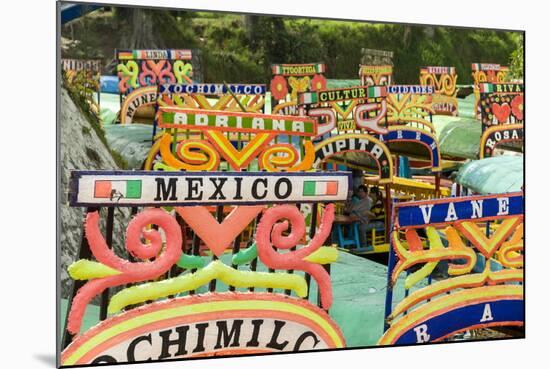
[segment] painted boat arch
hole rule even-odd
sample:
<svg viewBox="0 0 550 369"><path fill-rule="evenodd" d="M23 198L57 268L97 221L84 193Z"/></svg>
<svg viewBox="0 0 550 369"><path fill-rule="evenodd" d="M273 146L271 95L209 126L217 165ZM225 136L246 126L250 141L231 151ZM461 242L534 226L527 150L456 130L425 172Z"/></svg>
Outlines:
<svg viewBox="0 0 550 369"><path fill-rule="evenodd" d="M346 152L357 152L364 153L370 156L377 163L380 179L379 184L391 183L393 175L393 166L390 151L384 143L373 136L366 134L345 134L332 137L322 141L315 146L315 159L313 163L313 168L320 169L321 164L325 162L330 158Z"/></svg>
<svg viewBox="0 0 550 369"><path fill-rule="evenodd" d="M480 145L480 159L487 157L491 157L495 148L505 143L524 143L524 133L523 124L506 124L504 125L499 125L490 127L486 129L481 138Z"/></svg>
<svg viewBox="0 0 550 369"><path fill-rule="evenodd" d="M470 289L442 297L411 311L388 329L377 343L381 345L392 345L434 342L440 341L454 334L472 329L496 326L524 326L524 312L523 287L516 285L501 285L499 286L487 286Z"/></svg>
<svg viewBox="0 0 550 369"><path fill-rule="evenodd" d="M380 142L396 143L403 142L417 144L423 149L427 149L431 164L431 169L433 172L437 172L441 171L441 156L437 139L435 135L424 130L406 126L390 126L387 133L379 136Z"/></svg>
<svg viewBox="0 0 550 369"><path fill-rule="evenodd" d="M303 300L287 296L270 293L239 293L229 292L187 296L153 303L109 318L80 336L65 349L61 356L61 365L76 365L157 360L236 354L253 354L273 352L313 350L345 347L345 341L341 331L325 311ZM176 344L172 336L179 336L181 341ZM174 346L179 348L170 350Z"/></svg>

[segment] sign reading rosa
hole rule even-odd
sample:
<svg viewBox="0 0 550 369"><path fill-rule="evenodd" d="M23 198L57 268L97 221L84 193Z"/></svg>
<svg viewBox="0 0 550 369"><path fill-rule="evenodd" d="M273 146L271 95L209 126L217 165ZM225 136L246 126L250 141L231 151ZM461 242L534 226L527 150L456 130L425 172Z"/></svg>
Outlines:
<svg viewBox="0 0 550 369"><path fill-rule="evenodd" d="M345 342L341 332L325 311L304 300L270 293L213 293L215 294L189 296L158 302L134 309L106 320L80 336L63 351L61 359L62 365L75 365L159 360L205 356L218 356L315 350L345 347Z"/></svg>

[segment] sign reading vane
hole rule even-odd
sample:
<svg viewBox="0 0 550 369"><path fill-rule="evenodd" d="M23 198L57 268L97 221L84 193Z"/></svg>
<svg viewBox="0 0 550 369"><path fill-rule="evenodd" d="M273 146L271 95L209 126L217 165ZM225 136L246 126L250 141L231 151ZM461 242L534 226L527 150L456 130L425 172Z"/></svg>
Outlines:
<svg viewBox="0 0 550 369"><path fill-rule="evenodd" d="M70 206L163 206L230 205L292 203L325 202L343 201L347 199L350 177L350 172L320 172L312 173L246 172L242 173L228 172L207 172L203 173L189 172L114 171L72 171L71 176Z"/></svg>

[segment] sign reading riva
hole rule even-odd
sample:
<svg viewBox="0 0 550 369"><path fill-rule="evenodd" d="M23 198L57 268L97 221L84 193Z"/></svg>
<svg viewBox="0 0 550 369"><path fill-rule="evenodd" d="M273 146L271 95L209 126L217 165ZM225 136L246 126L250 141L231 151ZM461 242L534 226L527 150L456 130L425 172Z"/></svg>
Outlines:
<svg viewBox="0 0 550 369"><path fill-rule="evenodd" d="M462 220L473 221L477 221L488 220L510 216L516 216L524 214L524 197L522 192L505 194L483 196L452 198L442 200L422 201L405 203L396 205L398 224L400 228L413 227L424 227L427 223L428 225L451 223Z"/></svg>
<svg viewBox="0 0 550 369"><path fill-rule="evenodd" d="M131 362L212 356L220 356L275 352L292 352L345 347L345 342L341 332L326 312L306 301L269 294L242 294L234 293L228 294L216 293L209 296L189 296L151 304L141 309L136 309L108 319L78 338L65 349L61 356L62 365L104 364L123 362Z"/></svg>
<svg viewBox="0 0 550 369"><path fill-rule="evenodd" d="M524 85L519 83L482 83L479 85L480 93L524 93Z"/></svg>
<svg viewBox="0 0 550 369"><path fill-rule="evenodd" d="M227 112L222 111L206 110L184 109L172 107L160 107L159 127L164 128L192 129L213 130L241 132L252 132L256 133L260 132L286 134L305 136L316 136L316 127L315 120L310 118L302 117L278 115L268 115L253 113Z"/></svg>
<svg viewBox="0 0 550 369"><path fill-rule="evenodd" d="M234 173L228 172L210 172L206 173L184 172L119 171L73 171L71 177L70 206L174 206L260 204L326 202L342 201L346 199L349 186L350 176L348 172L287 173L283 172Z"/></svg>

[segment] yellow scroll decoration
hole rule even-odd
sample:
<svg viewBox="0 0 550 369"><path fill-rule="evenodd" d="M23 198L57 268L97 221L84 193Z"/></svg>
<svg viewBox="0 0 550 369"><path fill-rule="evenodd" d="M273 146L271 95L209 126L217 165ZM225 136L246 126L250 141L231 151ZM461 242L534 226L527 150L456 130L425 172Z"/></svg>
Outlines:
<svg viewBox="0 0 550 369"><path fill-rule="evenodd" d="M459 265L449 264L449 275L456 275L468 273L475 266L476 256L474 250L464 245L455 229L451 227L446 228L445 232L449 241L449 247L445 248L442 243L441 239L435 228L428 226L426 230L429 242L429 250L420 250L410 251L405 248L400 241L397 232L393 232L393 240L395 249L400 259L395 268L392 274L392 282L395 283L399 275L404 271L417 264L426 263L422 268L408 276L405 281L405 288L409 289L421 280L431 274L439 262L443 260L466 259L467 261L465 265Z"/></svg>
<svg viewBox="0 0 550 369"><path fill-rule="evenodd" d="M86 280L90 279L99 278L121 274L121 272L105 265L101 263L96 262L85 259L81 259L71 264L68 268L68 272L72 279L77 280Z"/></svg>
<svg viewBox="0 0 550 369"><path fill-rule="evenodd" d="M497 253L498 258L502 265L506 267L513 268L522 268L524 263L524 258L521 252L524 248L523 233L523 223L521 223L516 227L516 231L513 234L508 241L504 242Z"/></svg>
<svg viewBox="0 0 550 369"><path fill-rule="evenodd" d="M505 218L495 231L490 237L487 237L484 229L480 228L475 222L466 221L457 223L456 226L481 253L487 258L491 258L498 249L515 230L518 225L522 222L522 217Z"/></svg>
<svg viewBox="0 0 550 369"><path fill-rule="evenodd" d="M171 151L170 146L173 139L169 133L165 133L159 141L159 149L163 160L170 168L199 171L206 170L206 171L215 170L219 165L220 161L220 157L214 147L206 141L203 140L191 139L185 141L181 141L178 145L176 153L179 157L174 156ZM198 149L201 151L192 151L192 149Z"/></svg>
<svg viewBox="0 0 550 369"><path fill-rule="evenodd" d="M283 171L290 172L307 171L312 167L315 156L315 149L311 141L304 141L303 145L304 149L304 154L301 161L295 165L295 164L298 159L299 154L295 147L290 144L276 144L268 147L259 155L259 164L261 169L264 169L270 172L276 172Z"/></svg>
<svg viewBox="0 0 550 369"><path fill-rule="evenodd" d="M218 279L224 283L239 288L257 287L264 288L270 288L289 289L293 291L300 297L306 297L308 288L304 277L296 274L242 271L236 270L224 264L220 260L211 262L208 266L194 273L187 274L157 282L151 282L127 288L119 292L112 297L108 307L108 313L111 314L118 312L127 306L150 300L154 300L176 294L196 289L203 285L208 284L211 280Z"/></svg>
<svg viewBox="0 0 550 369"><path fill-rule="evenodd" d="M484 286L487 283L491 285L507 282L519 282L523 281L523 271L519 270L503 270L492 272L488 263L482 273L465 275L444 280L437 282L417 290L413 292L407 297L398 303L387 320L394 319L407 310L421 302L450 291L460 288L471 288Z"/></svg>
<svg viewBox="0 0 550 369"><path fill-rule="evenodd" d="M388 109L387 122L390 124L396 124L401 123L406 124L412 122L418 123L431 133L436 133L433 124L427 119L430 113L435 115L435 112L431 106L431 96L406 94L402 95L400 99L394 94L389 94L387 97L387 103Z"/></svg>

